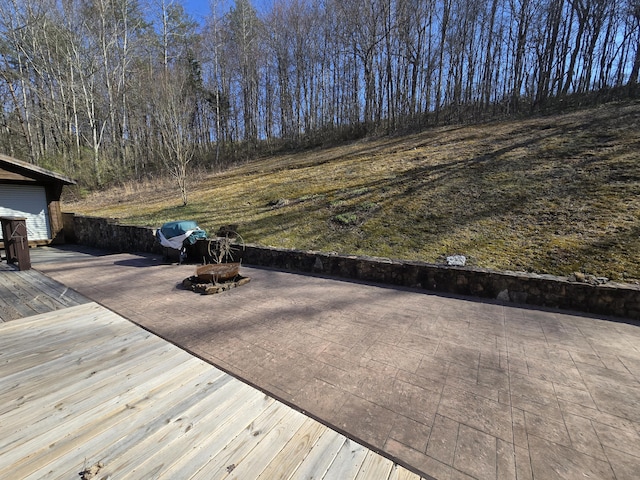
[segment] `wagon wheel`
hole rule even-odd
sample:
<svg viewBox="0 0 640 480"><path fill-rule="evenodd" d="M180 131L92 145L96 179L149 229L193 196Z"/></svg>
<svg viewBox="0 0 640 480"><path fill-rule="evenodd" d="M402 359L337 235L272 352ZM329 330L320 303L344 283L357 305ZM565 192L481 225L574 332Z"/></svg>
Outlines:
<svg viewBox="0 0 640 480"><path fill-rule="evenodd" d="M232 243L231 238L240 238L242 251L245 251L245 243L243 237L236 232L228 231L225 236L215 240L209 240L208 247L208 253L210 258L212 258L215 263L222 263L234 260L233 254L239 250Z"/></svg>

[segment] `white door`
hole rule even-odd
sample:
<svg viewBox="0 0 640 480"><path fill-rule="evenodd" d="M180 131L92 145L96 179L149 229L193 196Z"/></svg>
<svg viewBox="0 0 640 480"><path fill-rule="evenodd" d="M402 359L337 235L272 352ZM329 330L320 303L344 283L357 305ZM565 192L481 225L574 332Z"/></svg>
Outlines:
<svg viewBox="0 0 640 480"><path fill-rule="evenodd" d="M26 218L27 234L29 240L49 240L51 236L45 188L41 186L0 184L0 216L17 216ZM0 230L0 238L2 238L2 233Z"/></svg>

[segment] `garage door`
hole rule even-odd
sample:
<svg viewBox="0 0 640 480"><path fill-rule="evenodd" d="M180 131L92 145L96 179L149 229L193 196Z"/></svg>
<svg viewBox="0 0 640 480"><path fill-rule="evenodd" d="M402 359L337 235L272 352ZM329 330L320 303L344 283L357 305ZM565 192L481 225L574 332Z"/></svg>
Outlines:
<svg viewBox="0 0 640 480"><path fill-rule="evenodd" d="M18 216L27 218L26 222L29 240L46 240L50 238L50 228L45 190L42 186L19 185L12 185L0 184L0 216Z"/></svg>

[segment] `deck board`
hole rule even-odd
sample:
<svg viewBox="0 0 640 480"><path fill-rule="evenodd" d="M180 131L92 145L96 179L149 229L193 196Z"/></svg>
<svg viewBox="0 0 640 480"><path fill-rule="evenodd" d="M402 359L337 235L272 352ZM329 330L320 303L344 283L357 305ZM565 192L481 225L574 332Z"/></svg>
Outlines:
<svg viewBox="0 0 640 480"><path fill-rule="evenodd" d="M289 478L323 478L346 440L346 438L337 432L328 429L323 431L321 435L310 450L305 455L300 464L291 475ZM263 480L269 480L265 475Z"/></svg>
<svg viewBox="0 0 640 480"><path fill-rule="evenodd" d="M23 271L23 274L31 284L45 295L49 296L59 304L66 307L87 303L88 299L73 290L34 270Z"/></svg>
<svg viewBox="0 0 640 480"><path fill-rule="evenodd" d="M78 305L90 302L86 298L74 291L34 270L28 270L22 271L10 269L5 266L0 269L0 321L5 322Z"/></svg>
<svg viewBox="0 0 640 480"><path fill-rule="evenodd" d="M44 313L56 309L56 302L52 297L45 294L33 286L29 279L30 275L22 271L18 271L11 275L0 275L0 285L11 293L14 304L24 307L24 311L30 310L37 313Z"/></svg>
<svg viewBox="0 0 640 480"><path fill-rule="evenodd" d="M363 463L368 450L364 447L347 438L329 466L325 475L328 478L354 478L358 473Z"/></svg>
<svg viewBox="0 0 640 480"><path fill-rule="evenodd" d="M62 377L42 374L42 370L37 362L37 355L33 362L35 366L28 368L28 364L35 355L31 354L24 357L25 363L25 369L19 370L19 356L15 363L18 371L4 377L1 381L2 390L0 392L0 414L4 413L4 409L9 407L14 408L28 399L32 396L43 398L48 395L57 397L71 391L75 391L92 388L90 384L83 381L89 376L93 376L95 381L105 378L109 379L120 372L131 363L137 365L141 356L154 350L149 344L138 340L138 345L128 340L117 339L113 341L115 350L108 353L98 353L91 357L87 354L82 360L86 369L73 371ZM63 357L58 360L59 364L63 365L67 360ZM52 361L47 367L51 369L56 368ZM128 346L127 350L122 346L126 344ZM2 366L4 372L9 370ZM147 336L141 336L142 340ZM10 404L16 402L14 406Z"/></svg>
<svg viewBox="0 0 640 480"><path fill-rule="evenodd" d="M306 458L305 452L310 452L317 443L325 430L324 426L308 418L298 430L269 463L255 478L261 479L282 478L286 478L287 473L297 470L300 465Z"/></svg>
<svg viewBox="0 0 640 480"><path fill-rule="evenodd" d="M388 460L161 339L95 303L73 303L83 299L65 295L64 302L44 301L37 304L54 310L0 324L0 478L50 479L77 478L79 472L99 462L103 465L96 478L205 478L319 478L419 478ZM22 291L14 298L25 300L25 292L59 295L64 289L50 287L44 282L25 290L20 283L28 280L8 281L2 284ZM21 309L33 314L35 304ZM13 294L4 289L4 299Z"/></svg>

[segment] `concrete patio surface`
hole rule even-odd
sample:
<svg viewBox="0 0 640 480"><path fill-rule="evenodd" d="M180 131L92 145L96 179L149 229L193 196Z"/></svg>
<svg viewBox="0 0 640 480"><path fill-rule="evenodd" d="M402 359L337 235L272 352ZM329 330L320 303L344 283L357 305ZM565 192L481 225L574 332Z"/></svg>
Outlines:
<svg viewBox="0 0 640 480"><path fill-rule="evenodd" d="M36 249L31 256L35 268L129 319L416 471L439 479L638 479L640 462L640 325L564 312L545 311L502 304L256 268L242 267L241 273L252 278L250 284L216 295L200 295L177 286L196 269L193 265L163 265L159 256L122 254L65 258L64 263L47 256L51 249Z"/></svg>

